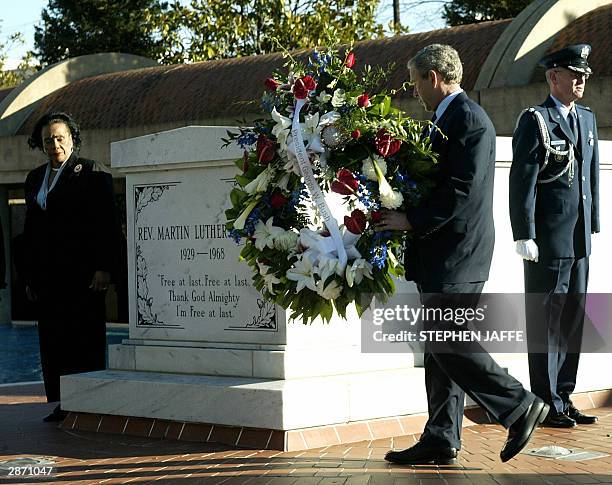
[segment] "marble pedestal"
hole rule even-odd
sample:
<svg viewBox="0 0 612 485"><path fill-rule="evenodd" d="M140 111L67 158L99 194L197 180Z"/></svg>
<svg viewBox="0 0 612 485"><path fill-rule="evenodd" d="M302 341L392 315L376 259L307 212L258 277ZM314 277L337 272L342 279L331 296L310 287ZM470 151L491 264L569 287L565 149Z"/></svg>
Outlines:
<svg viewBox="0 0 612 485"><path fill-rule="evenodd" d="M109 350L109 370L62 377L62 405L67 411L105 415L126 416L284 431L408 414L426 411L422 370L413 368L414 358L408 347L405 352L378 354L361 352L362 322L353 310L345 320L336 318L326 325L317 320L310 325L290 321L285 311L264 301L252 286L250 269L238 260L240 249L225 233L225 215L236 169L232 160L241 156L239 149L220 149L221 138L226 135L225 127L189 127L113 143L111 147L112 165L126 175L130 317L129 339Z"/></svg>

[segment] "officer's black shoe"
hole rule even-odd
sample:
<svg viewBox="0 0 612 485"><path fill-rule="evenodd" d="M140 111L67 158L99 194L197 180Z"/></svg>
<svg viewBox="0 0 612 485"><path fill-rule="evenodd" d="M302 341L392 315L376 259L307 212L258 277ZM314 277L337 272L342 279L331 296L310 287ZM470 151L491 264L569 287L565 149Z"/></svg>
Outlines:
<svg viewBox="0 0 612 485"><path fill-rule="evenodd" d="M561 428L572 428L576 426L576 421L569 416L563 413L551 410L544 421L540 425L546 427Z"/></svg>
<svg viewBox="0 0 612 485"><path fill-rule="evenodd" d="M389 451L385 456L385 460L391 463L403 465L427 465L431 464L438 465L451 465L457 463L457 449L450 447L436 447L418 442L412 447L402 451Z"/></svg>
<svg viewBox="0 0 612 485"><path fill-rule="evenodd" d="M536 428L546 417L549 411L549 406L541 399L536 397L534 401L529 406L523 415L520 416L517 421L510 426L508 430L508 437L500 453L501 462L506 462L512 458L522 450L527 444Z"/></svg>
<svg viewBox="0 0 612 485"><path fill-rule="evenodd" d="M573 403L570 402L567 412L568 417L574 420L578 424L595 424L598 420L598 416L588 415L584 414L574 407Z"/></svg>
<svg viewBox="0 0 612 485"><path fill-rule="evenodd" d="M64 420L68 414L66 411L61 410L60 405L57 405L55 409L50 414L43 418L44 423L45 422L60 422Z"/></svg>

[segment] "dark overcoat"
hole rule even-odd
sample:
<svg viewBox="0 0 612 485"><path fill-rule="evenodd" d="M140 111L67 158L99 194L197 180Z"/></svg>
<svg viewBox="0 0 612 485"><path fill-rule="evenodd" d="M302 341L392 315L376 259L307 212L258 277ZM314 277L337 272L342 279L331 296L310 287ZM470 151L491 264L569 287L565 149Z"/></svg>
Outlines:
<svg viewBox="0 0 612 485"><path fill-rule="evenodd" d="M39 339L44 380L48 401L59 401L59 379L61 375L101 369L105 367L106 338L105 331L105 293L90 290L93 275L97 271L113 272L117 265L117 247L118 225L114 201L112 177L104 166L94 161L77 157L74 153L67 161L54 188L48 193L46 211L40 207L36 199L45 175L47 163L29 172L25 184L26 212L24 239L26 256L25 269L27 285L37 294Z"/></svg>

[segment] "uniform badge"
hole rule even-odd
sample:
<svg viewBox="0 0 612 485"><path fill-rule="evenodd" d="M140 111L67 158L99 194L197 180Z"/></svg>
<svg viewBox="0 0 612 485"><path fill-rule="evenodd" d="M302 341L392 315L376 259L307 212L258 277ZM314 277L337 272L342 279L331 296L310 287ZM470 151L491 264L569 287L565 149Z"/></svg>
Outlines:
<svg viewBox="0 0 612 485"><path fill-rule="evenodd" d="M582 58L587 59L590 52L590 50L588 46L583 46L581 50L581 54L580 54Z"/></svg>
<svg viewBox="0 0 612 485"><path fill-rule="evenodd" d="M562 161L564 158L564 156L559 154L554 156L557 161Z"/></svg>
<svg viewBox="0 0 612 485"><path fill-rule="evenodd" d="M81 164L77 164L74 168L74 173L77 174L82 170L82 166Z"/></svg>

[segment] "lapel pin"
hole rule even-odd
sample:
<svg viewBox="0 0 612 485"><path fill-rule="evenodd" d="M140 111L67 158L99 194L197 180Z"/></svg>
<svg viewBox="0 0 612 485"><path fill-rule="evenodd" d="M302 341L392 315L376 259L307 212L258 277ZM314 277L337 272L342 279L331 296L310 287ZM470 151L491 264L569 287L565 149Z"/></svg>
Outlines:
<svg viewBox="0 0 612 485"><path fill-rule="evenodd" d="M74 168L74 173L77 174L82 170L82 166L81 164L77 164Z"/></svg>

